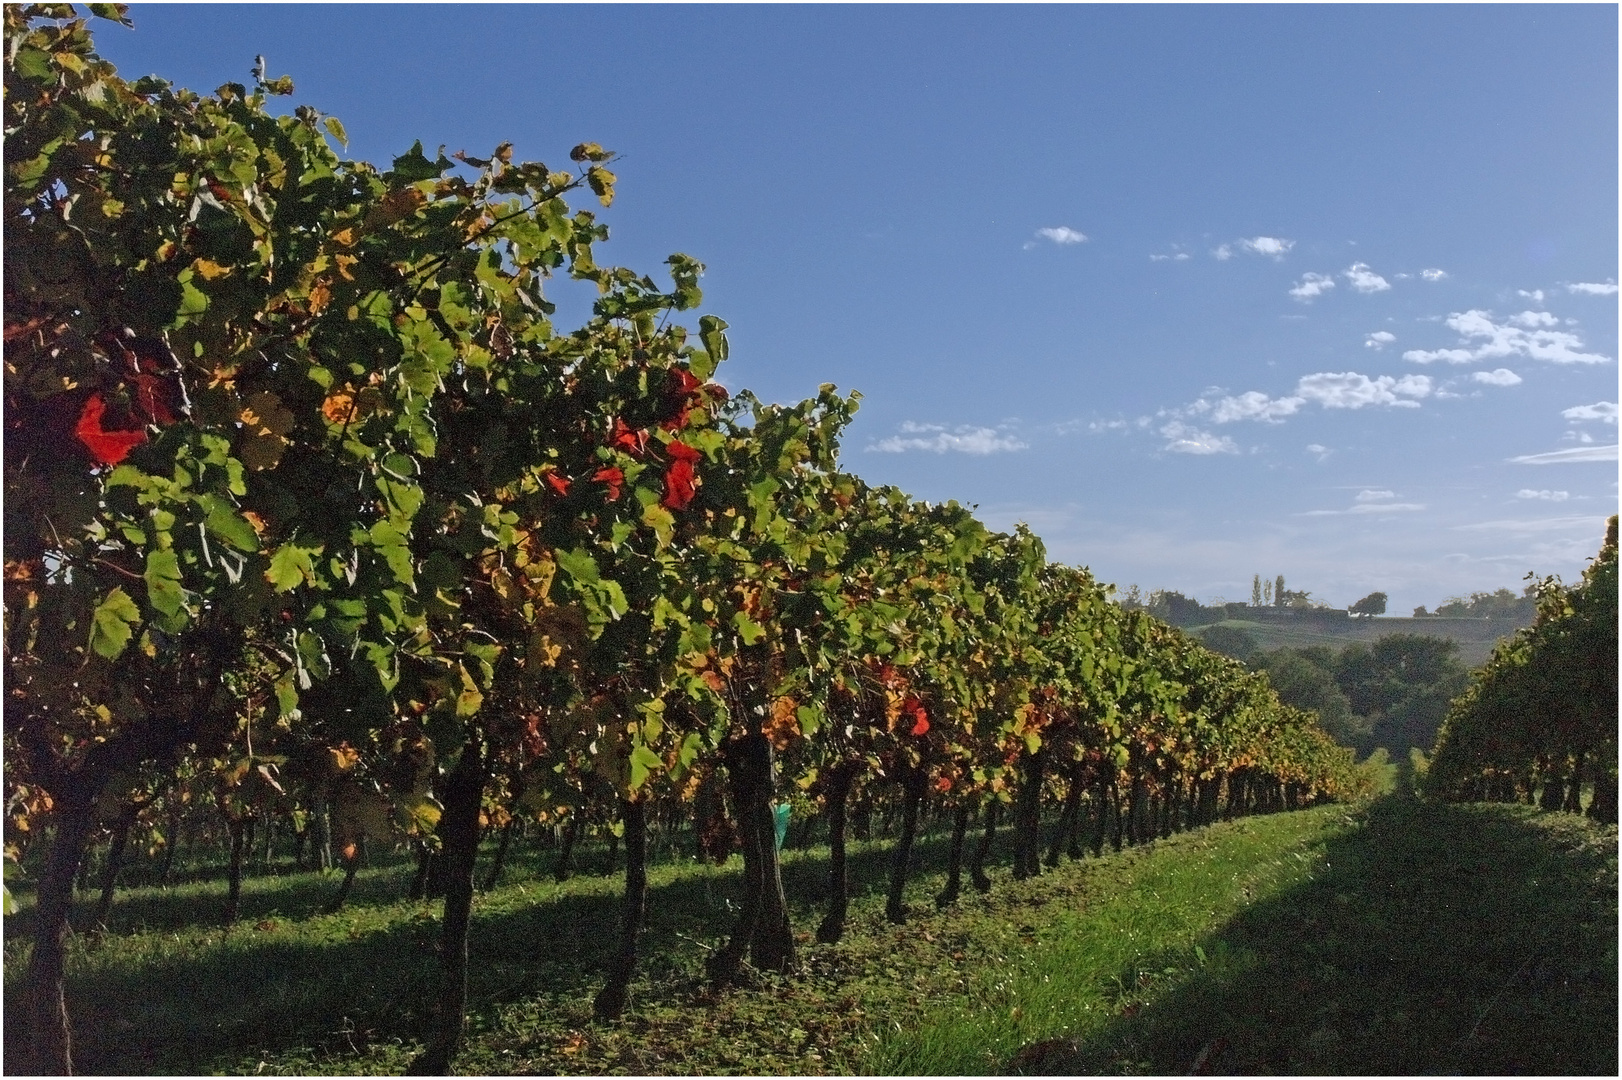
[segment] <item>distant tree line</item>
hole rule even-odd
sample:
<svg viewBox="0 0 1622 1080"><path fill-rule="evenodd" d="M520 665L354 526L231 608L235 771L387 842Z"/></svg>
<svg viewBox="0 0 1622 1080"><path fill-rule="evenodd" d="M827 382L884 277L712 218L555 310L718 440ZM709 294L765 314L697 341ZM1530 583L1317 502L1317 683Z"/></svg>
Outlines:
<svg viewBox="0 0 1622 1080"><path fill-rule="evenodd" d="M1529 584L1519 596L1506 588L1500 588L1493 592L1475 592L1466 597L1456 596L1450 597L1434 611L1429 611L1422 605L1414 609L1413 617L1489 618L1525 624L1531 622L1537 610L1536 584Z"/></svg>

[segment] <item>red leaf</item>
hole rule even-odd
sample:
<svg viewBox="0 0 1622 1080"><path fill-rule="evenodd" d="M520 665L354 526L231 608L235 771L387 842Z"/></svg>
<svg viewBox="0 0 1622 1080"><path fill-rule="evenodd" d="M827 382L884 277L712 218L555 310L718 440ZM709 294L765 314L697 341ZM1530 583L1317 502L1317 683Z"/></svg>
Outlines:
<svg viewBox="0 0 1622 1080"><path fill-rule="evenodd" d="M134 376L135 391L134 396L136 407L155 423L161 426L166 426L175 422L176 418L169 406L169 387L163 379L155 375L143 373Z"/></svg>
<svg viewBox="0 0 1622 1080"><path fill-rule="evenodd" d="M665 493L661 504L672 510L682 510L689 504L696 494L693 465L689 459L682 458L673 462L665 474ZM683 444L676 443L671 446L679 446Z"/></svg>
<svg viewBox="0 0 1622 1080"><path fill-rule="evenodd" d="M90 451L95 460L102 464L116 464L122 461L134 447L145 441L145 431L105 430L102 425L102 419L106 409L106 405L100 394L96 392L87 399L74 430L75 435Z"/></svg>
<svg viewBox="0 0 1622 1080"><path fill-rule="evenodd" d="M673 460L695 464L703 458L701 452L679 441L672 441L666 448L667 453Z"/></svg>
<svg viewBox="0 0 1622 1080"><path fill-rule="evenodd" d="M555 472L548 472L546 475L546 481L553 489L560 496L568 494L571 481Z"/></svg>
<svg viewBox="0 0 1622 1080"><path fill-rule="evenodd" d="M930 730L930 724L923 709L919 709L914 714L917 720L909 733L914 736L923 736Z"/></svg>
<svg viewBox="0 0 1622 1080"><path fill-rule="evenodd" d="M671 368L672 394L685 397L704 385L687 370L683 368Z"/></svg>
<svg viewBox="0 0 1622 1080"><path fill-rule="evenodd" d="M623 471L617 467L610 466L599 469L592 477L593 480L607 485L609 489L607 497L609 501L617 500L621 492L621 487L624 483L625 479Z"/></svg>
<svg viewBox="0 0 1622 1080"><path fill-rule="evenodd" d="M633 455L639 455L644 452L646 444L646 432L632 431L622 418L616 418L610 440L611 445Z"/></svg>

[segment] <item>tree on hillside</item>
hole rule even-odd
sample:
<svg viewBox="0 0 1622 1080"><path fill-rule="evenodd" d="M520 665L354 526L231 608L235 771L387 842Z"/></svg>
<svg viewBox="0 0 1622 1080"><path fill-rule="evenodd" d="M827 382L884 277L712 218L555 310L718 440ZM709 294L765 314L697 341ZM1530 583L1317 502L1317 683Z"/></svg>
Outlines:
<svg viewBox="0 0 1622 1080"><path fill-rule="evenodd" d="M1254 607L1263 607L1264 597L1263 585L1259 574L1255 574L1253 578L1252 590L1250 603Z"/></svg>
<svg viewBox="0 0 1622 1080"><path fill-rule="evenodd" d="M1372 646L1353 642L1341 652L1334 665L1336 683L1349 700L1354 712L1371 720L1371 745L1384 745L1399 757L1410 745L1429 751L1451 695L1461 691L1468 673L1458 658L1458 644L1448 639L1424 635L1392 634L1380 637Z"/></svg>
<svg viewBox="0 0 1622 1080"><path fill-rule="evenodd" d="M1281 607L1286 605L1287 600L1284 575L1278 574L1274 583L1273 590L1274 604Z"/></svg>
<svg viewBox="0 0 1622 1080"><path fill-rule="evenodd" d="M1258 641L1251 633L1238 627L1222 625L1208 627L1200 636L1200 642L1208 648L1246 663L1251 664L1259 649Z"/></svg>
<svg viewBox="0 0 1622 1080"><path fill-rule="evenodd" d="M1367 616L1375 616L1385 614L1388 598L1386 593L1377 591L1368 595L1351 605L1348 610L1352 615Z"/></svg>
<svg viewBox="0 0 1622 1080"><path fill-rule="evenodd" d="M1345 745L1358 745L1371 733L1367 719L1354 714L1350 701L1337 685L1333 671L1333 656L1326 647L1314 647L1306 649L1279 649L1261 659L1260 666L1282 701L1301 709L1316 712L1321 726L1337 741Z"/></svg>
<svg viewBox="0 0 1622 1080"><path fill-rule="evenodd" d="M1509 620L1530 621L1536 610L1537 601L1533 586L1528 586L1519 597L1506 587L1491 592L1477 591L1466 597L1449 597L1445 603L1437 608L1433 615L1458 618L1488 618Z"/></svg>

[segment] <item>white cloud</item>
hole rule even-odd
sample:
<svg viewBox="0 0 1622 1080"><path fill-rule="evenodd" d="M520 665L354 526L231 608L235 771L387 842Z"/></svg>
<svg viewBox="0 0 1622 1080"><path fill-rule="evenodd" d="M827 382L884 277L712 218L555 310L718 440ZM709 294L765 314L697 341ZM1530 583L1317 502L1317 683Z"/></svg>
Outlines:
<svg viewBox="0 0 1622 1080"><path fill-rule="evenodd" d="M1563 410L1562 417L1572 421L1598 420L1611 424L1617 424L1619 408L1617 403L1601 401L1592 405L1582 405Z"/></svg>
<svg viewBox="0 0 1622 1080"><path fill-rule="evenodd" d="M1542 304L1545 299L1545 293L1540 289L1536 290L1517 290L1518 295L1528 299L1535 303Z"/></svg>
<svg viewBox="0 0 1622 1080"><path fill-rule="evenodd" d="M1566 287L1570 293L1577 294L1594 295L1601 296L1616 295L1620 289L1616 283L1570 283Z"/></svg>
<svg viewBox="0 0 1622 1080"><path fill-rule="evenodd" d="M1490 372L1484 371L1479 371L1472 373L1471 377L1473 381L1489 385L1500 386L1512 386L1523 382L1522 378L1514 372L1506 368L1499 368Z"/></svg>
<svg viewBox="0 0 1622 1080"><path fill-rule="evenodd" d="M1582 446L1570 449L1515 457L1507 460L1513 463L1536 465L1601 462L1618 462L1618 445L1602 445Z"/></svg>
<svg viewBox="0 0 1622 1080"><path fill-rule="evenodd" d="M1026 449L1028 445L1014 436L993 428L962 425L949 431L943 424L920 424L909 421L900 425L903 435L893 436L868 446L869 451L900 453L918 450L937 453L958 452L973 455L982 455Z"/></svg>
<svg viewBox="0 0 1622 1080"><path fill-rule="evenodd" d="M1334 451L1320 444L1313 443L1306 446L1304 450L1316 456L1319 463L1324 462Z"/></svg>
<svg viewBox="0 0 1622 1080"><path fill-rule="evenodd" d="M1151 261L1186 261L1192 257L1186 252L1178 252L1174 254L1151 254L1149 257Z"/></svg>
<svg viewBox="0 0 1622 1080"><path fill-rule="evenodd" d="M1429 268L1421 271L1421 276L1424 280L1433 282L1443 280L1450 276L1446 271L1438 268Z"/></svg>
<svg viewBox="0 0 1622 1080"><path fill-rule="evenodd" d="M1391 499L1395 498L1395 493L1387 489L1366 489L1359 492L1353 500L1357 503L1365 503Z"/></svg>
<svg viewBox="0 0 1622 1080"><path fill-rule="evenodd" d="M1569 492L1562 490L1554 490L1544 489L1540 490L1528 489L1521 489L1516 494L1516 498L1526 500L1540 500L1556 502L1566 501L1570 497Z"/></svg>
<svg viewBox="0 0 1622 1080"><path fill-rule="evenodd" d="M1396 340L1396 335L1384 330L1370 333L1365 340L1365 347L1380 350L1386 345Z"/></svg>
<svg viewBox="0 0 1622 1080"><path fill-rule="evenodd" d="M1369 294L1388 290L1392 287L1383 277L1372 271L1368 264L1359 262L1352 265L1342 276L1346 278L1354 289L1360 293Z"/></svg>
<svg viewBox="0 0 1622 1080"><path fill-rule="evenodd" d="M1294 246L1295 240L1263 236L1258 236L1253 238L1239 240L1238 245L1249 253L1272 257L1278 261Z"/></svg>
<svg viewBox="0 0 1622 1080"><path fill-rule="evenodd" d="M1227 244L1222 244L1211 252L1212 256L1220 261L1225 261L1231 258L1233 254L1231 247Z"/></svg>
<svg viewBox="0 0 1622 1080"><path fill-rule="evenodd" d="M1413 512L1425 510L1425 504L1384 502L1357 503L1345 510L1316 510L1304 512L1301 516L1335 516Z"/></svg>
<svg viewBox="0 0 1622 1080"><path fill-rule="evenodd" d="M1340 373L1319 373L1303 377L1298 383L1297 394L1305 399L1317 402L1327 408L1360 408L1371 405L1388 405L1402 407L1418 407L1417 399L1429 396L1432 391L1431 380L1424 376L1405 376L1399 379L1387 375L1372 379L1355 372Z"/></svg>
<svg viewBox="0 0 1622 1080"><path fill-rule="evenodd" d="M1303 275L1302 281L1289 290L1289 295L1304 302L1309 302L1335 286L1333 276L1308 272Z"/></svg>
<svg viewBox="0 0 1622 1080"><path fill-rule="evenodd" d="M1177 420L1173 420L1161 427L1160 434L1169 440L1165 449L1171 452L1204 455L1223 453L1238 453L1238 447L1230 438L1219 436L1193 428Z"/></svg>
<svg viewBox="0 0 1622 1080"><path fill-rule="evenodd" d="M1077 244L1087 241L1088 237L1084 234L1067 226L1045 227L1037 229L1034 234L1035 240L1027 241L1024 247L1028 249L1037 246L1037 240L1045 240L1061 246Z"/></svg>
<svg viewBox="0 0 1622 1080"><path fill-rule="evenodd" d="M1450 314L1445 323L1461 335L1461 343L1472 347L1432 350L1409 350L1402 355L1404 359L1419 363L1469 363L1478 360L1517 356L1557 363L1606 363L1611 359L1603 355L1577 351L1584 347L1581 339L1573 333L1550 329L1556 323L1553 317L1544 312L1525 311L1498 324L1489 311L1473 309L1465 312Z"/></svg>
<svg viewBox="0 0 1622 1080"><path fill-rule="evenodd" d="M1225 397L1213 403L1202 401L1196 405L1209 407L1212 422L1220 424L1244 420L1258 420L1272 422L1281 417L1293 415L1305 401L1302 397L1290 397L1272 398L1258 391L1250 391L1240 395ZM1197 411L1205 412L1204 407Z"/></svg>

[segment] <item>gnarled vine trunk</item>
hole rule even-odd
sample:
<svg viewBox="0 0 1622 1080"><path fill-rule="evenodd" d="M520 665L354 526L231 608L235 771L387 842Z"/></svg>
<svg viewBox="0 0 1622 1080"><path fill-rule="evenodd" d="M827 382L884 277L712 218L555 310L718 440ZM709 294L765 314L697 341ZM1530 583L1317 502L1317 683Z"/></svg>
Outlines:
<svg viewBox="0 0 1622 1080"><path fill-rule="evenodd" d="M958 899L961 889L961 873L963 852L970 815L969 806L960 803L953 811L953 823L950 841L947 877L944 889L936 898L935 903L938 908L950 906Z"/></svg>
<svg viewBox="0 0 1622 1080"><path fill-rule="evenodd" d="M785 973L793 969L795 950L777 857L773 816L770 804L773 782L773 756L770 741L758 731L728 741L724 753L730 788L739 822L744 858L744 899L739 921L728 944L710 957L706 967L713 982L724 983L734 978L747 951L751 964L760 969Z"/></svg>
<svg viewBox="0 0 1622 1080"><path fill-rule="evenodd" d="M637 941L644 921L647 889L646 859L647 843L646 802L622 800L621 804L626 860L624 904L618 948L610 963L606 984L594 999L594 1013L600 1020L615 1019L622 1014L628 1001L629 985L635 969L637 954Z"/></svg>
<svg viewBox="0 0 1622 1080"><path fill-rule="evenodd" d="M816 932L817 941L824 944L835 944L841 939L848 910L848 871L845 838L849 795L859 768L853 762L841 762L830 771L825 798L829 827L829 895L827 911Z"/></svg>
<svg viewBox="0 0 1622 1080"><path fill-rule="evenodd" d="M903 772L901 780L903 795L899 835L893 854L886 908L886 917L892 923L901 924L906 921L907 909L904 903L904 892L918 823L919 809L924 796L927 777L921 768L909 767Z"/></svg>
<svg viewBox="0 0 1622 1080"><path fill-rule="evenodd" d="M433 1004L428 1046L409 1068L413 1075L445 1075L462 1041L468 992L468 942L475 863L480 832L479 813L487 775L482 741L476 736L469 739L446 783L441 822L444 908L439 952L440 974L437 1000Z"/></svg>

